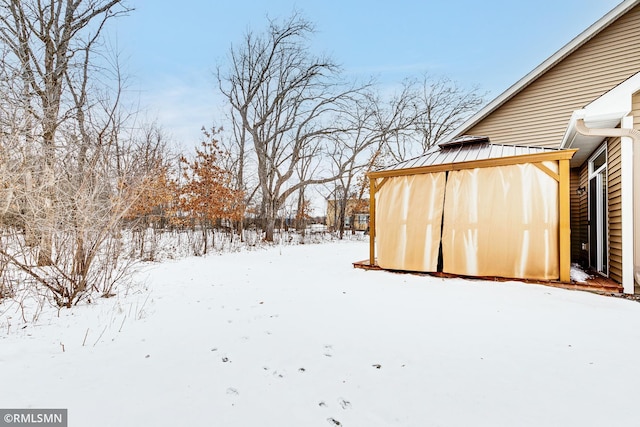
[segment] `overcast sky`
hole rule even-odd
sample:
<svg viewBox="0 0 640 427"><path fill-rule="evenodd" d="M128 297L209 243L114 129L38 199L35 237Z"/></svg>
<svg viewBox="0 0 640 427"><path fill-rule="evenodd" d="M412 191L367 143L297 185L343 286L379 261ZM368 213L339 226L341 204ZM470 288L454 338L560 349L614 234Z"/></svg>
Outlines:
<svg viewBox="0 0 640 427"><path fill-rule="evenodd" d="M418 76L424 72L449 77L465 87L478 86L489 94L488 100L498 95L615 6L620 0L539 0L535 1L493 0L420 1L416 0L373 1L353 0L296 1L291 0L224 0L127 0L137 10L113 23L108 32L121 54L121 59L128 74L131 94L139 94L141 105L182 145L192 147L199 141L200 127L223 123L223 107L212 72L218 64L223 66L231 43L239 43L248 29L259 32L266 28L267 18L288 17L295 9L316 25L317 31L313 43L318 53L329 53L349 74L365 78L372 75L385 84L394 84L409 76Z"/></svg>

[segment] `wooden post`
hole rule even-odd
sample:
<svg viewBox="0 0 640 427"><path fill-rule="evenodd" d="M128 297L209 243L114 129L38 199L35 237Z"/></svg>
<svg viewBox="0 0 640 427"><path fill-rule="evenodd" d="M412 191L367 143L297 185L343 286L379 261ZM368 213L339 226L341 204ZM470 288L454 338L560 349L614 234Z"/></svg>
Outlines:
<svg viewBox="0 0 640 427"><path fill-rule="evenodd" d="M369 235L370 241L369 256L369 260L370 266L375 266L375 206L376 184L376 178L370 178L370 195L369 218Z"/></svg>
<svg viewBox="0 0 640 427"><path fill-rule="evenodd" d="M570 167L568 159L559 160L559 191L558 195L559 199L559 256L560 282L570 282L571 249L570 224Z"/></svg>

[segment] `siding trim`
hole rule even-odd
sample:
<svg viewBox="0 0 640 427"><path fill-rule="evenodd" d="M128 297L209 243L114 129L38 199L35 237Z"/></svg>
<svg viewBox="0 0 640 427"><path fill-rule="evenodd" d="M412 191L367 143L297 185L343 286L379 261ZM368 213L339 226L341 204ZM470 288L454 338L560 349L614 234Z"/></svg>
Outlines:
<svg viewBox="0 0 640 427"><path fill-rule="evenodd" d="M623 137L621 141L621 182L622 190L621 199L622 210L621 214L622 226L622 283L624 292L634 294L634 216L633 207L634 203L633 184L633 143L631 138ZM633 116L628 116L622 119L621 127L633 129L634 121Z"/></svg>

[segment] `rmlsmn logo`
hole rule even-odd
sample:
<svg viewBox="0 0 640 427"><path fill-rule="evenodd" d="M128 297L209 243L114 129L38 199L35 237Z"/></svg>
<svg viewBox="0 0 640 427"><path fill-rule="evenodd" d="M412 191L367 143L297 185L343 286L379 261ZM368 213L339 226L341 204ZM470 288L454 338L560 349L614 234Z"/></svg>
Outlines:
<svg viewBox="0 0 640 427"><path fill-rule="evenodd" d="M67 409L0 409L0 427L7 427L12 425L17 426L60 427L67 427Z"/></svg>
<svg viewBox="0 0 640 427"><path fill-rule="evenodd" d="M59 413L49 414L44 414L40 413L36 414L32 413L26 414L6 414L14 418L9 422L16 423L62 423L63 419L63 415Z"/></svg>

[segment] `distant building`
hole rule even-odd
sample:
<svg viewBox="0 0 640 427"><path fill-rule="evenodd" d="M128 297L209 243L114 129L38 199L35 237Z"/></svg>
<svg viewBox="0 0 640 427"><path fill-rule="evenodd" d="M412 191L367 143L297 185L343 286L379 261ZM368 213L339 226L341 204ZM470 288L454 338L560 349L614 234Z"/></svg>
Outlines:
<svg viewBox="0 0 640 427"><path fill-rule="evenodd" d="M351 198L346 201L346 205L344 223L345 229L352 229L358 231L367 231L369 224L369 199L359 199ZM326 225L331 230L335 230L339 228L340 205L344 200L328 199L327 202Z"/></svg>

